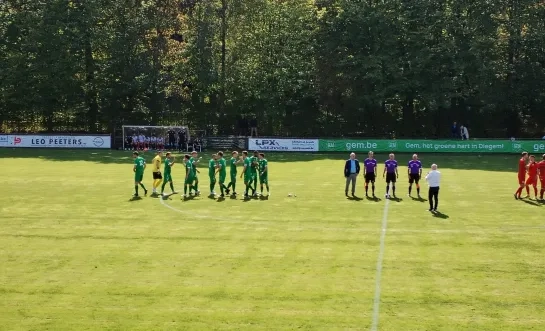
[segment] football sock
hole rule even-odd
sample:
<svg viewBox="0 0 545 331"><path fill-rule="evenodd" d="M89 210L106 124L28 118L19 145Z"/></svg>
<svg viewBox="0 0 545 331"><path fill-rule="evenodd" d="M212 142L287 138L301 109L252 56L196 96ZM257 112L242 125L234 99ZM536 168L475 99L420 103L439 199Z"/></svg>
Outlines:
<svg viewBox="0 0 545 331"><path fill-rule="evenodd" d="M368 186L366 183L365 188L366 196L368 193Z"/></svg>
<svg viewBox="0 0 545 331"><path fill-rule="evenodd" d="M174 189L173 182L170 182L170 187L173 193L175 190Z"/></svg>
<svg viewBox="0 0 545 331"><path fill-rule="evenodd" d="M234 183L229 183L232 184L232 188L233 192L236 192L236 188L234 187L236 187L236 183L232 182Z"/></svg>
<svg viewBox="0 0 545 331"><path fill-rule="evenodd" d="M167 182L163 182L161 189L161 194L163 194L164 190L165 187Z"/></svg>
<svg viewBox="0 0 545 331"><path fill-rule="evenodd" d="M143 183L140 183L140 187L142 187L146 192L146 189Z"/></svg>
<svg viewBox="0 0 545 331"><path fill-rule="evenodd" d="M138 185L135 185L135 194L138 195Z"/></svg>
<svg viewBox="0 0 545 331"><path fill-rule="evenodd" d="M197 181L195 181L195 184L193 186L195 191L198 191L198 186L199 182Z"/></svg>
<svg viewBox="0 0 545 331"><path fill-rule="evenodd" d="M224 195L224 191L225 185L221 184L220 185L220 189L221 195Z"/></svg>
<svg viewBox="0 0 545 331"><path fill-rule="evenodd" d="M375 187L376 186L372 185L372 194L375 195Z"/></svg>
<svg viewBox="0 0 545 331"><path fill-rule="evenodd" d="M184 195L187 195L187 190L189 185L185 184L187 185L184 185Z"/></svg>
<svg viewBox="0 0 545 331"><path fill-rule="evenodd" d="M270 185L266 184L266 187L268 194L270 190L269 191L269 186Z"/></svg>
<svg viewBox="0 0 545 331"><path fill-rule="evenodd" d="M210 192L212 192L214 190L215 184L216 183L212 182L210 184Z"/></svg>
<svg viewBox="0 0 545 331"><path fill-rule="evenodd" d="M412 189L412 185L409 185L408 191L410 196Z"/></svg>
<svg viewBox="0 0 545 331"><path fill-rule="evenodd" d="M420 195L420 185L418 184L416 185L417 189L417 194Z"/></svg>
<svg viewBox="0 0 545 331"><path fill-rule="evenodd" d="M245 189L245 195L248 195L249 188L249 184L245 184L246 188Z"/></svg>
<svg viewBox="0 0 545 331"><path fill-rule="evenodd" d="M529 187L530 186L526 186L526 191L528 196L530 194Z"/></svg>
<svg viewBox="0 0 545 331"><path fill-rule="evenodd" d="M538 195L538 193L537 186L536 188L534 185L534 192L536 199Z"/></svg>
<svg viewBox="0 0 545 331"><path fill-rule="evenodd" d="M392 192L395 197L395 194L396 188L394 184L392 187Z"/></svg>
<svg viewBox="0 0 545 331"><path fill-rule="evenodd" d="M386 189L386 193L388 196L389 192L389 185L387 185Z"/></svg>
<svg viewBox="0 0 545 331"><path fill-rule="evenodd" d="M540 194L540 198L543 199L545 194L545 188L542 188Z"/></svg>
<svg viewBox="0 0 545 331"><path fill-rule="evenodd" d="M263 185L260 185L260 190L262 194L263 192Z"/></svg>
<svg viewBox="0 0 545 331"><path fill-rule="evenodd" d="M522 192L523 188L521 187L519 187L516 192L515 195L520 196Z"/></svg>
<svg viewBox="0 0 545 331"><path fill-rule="evenodd" d="M255 178L253 182L254 186L253 184L253 192L255 192L257 188L257 178Z"/></svg>

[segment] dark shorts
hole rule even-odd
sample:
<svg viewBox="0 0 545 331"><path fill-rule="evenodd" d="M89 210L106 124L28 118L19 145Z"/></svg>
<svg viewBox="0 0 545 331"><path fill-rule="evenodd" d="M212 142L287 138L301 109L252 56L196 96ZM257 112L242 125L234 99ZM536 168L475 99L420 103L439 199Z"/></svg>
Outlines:
<svg viewBox="0 0 545 331"><path fill-rule="evenodd" d="M366 173L364 177L365 178L365 182L368 183L370 182L375 183L376 175L375 173Z"/></svg>
<svg viewBox="0 0 545 331"><path fill-rule="evenodd" d="M161 179L162 179L162 176L161 172L153 172L153 178L154 180Z"/></svg>
<svg viewBox="0 0 545 331"><path fill-rule="evenodd" d="M396 174L394 173L387 173L386 176L386 182L389 183L391 182L394 183L396 182Z"/></svg>
<svg viewBox="0 0 545 331"><path fill-rule="evenodd" d="M410 184L414 183L418 184L420 180L420 175L418 174L410 174L409 177L409 182Z"/></svg>

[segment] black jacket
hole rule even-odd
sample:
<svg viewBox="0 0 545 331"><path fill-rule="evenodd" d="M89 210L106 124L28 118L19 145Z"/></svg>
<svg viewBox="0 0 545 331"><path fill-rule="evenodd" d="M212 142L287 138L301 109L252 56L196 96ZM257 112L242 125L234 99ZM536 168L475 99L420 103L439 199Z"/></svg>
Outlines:
<svg viewBox="0 0 545 331"><path fill-rule="evenodd" d="M345 164L344 173L345 177L347 177L351 174L350 169L351 171L351 161L352 160L348 159ZM356 158L355 160L356 170L356 174L359 174L360 170L360 165L358 160Z"/></svg>

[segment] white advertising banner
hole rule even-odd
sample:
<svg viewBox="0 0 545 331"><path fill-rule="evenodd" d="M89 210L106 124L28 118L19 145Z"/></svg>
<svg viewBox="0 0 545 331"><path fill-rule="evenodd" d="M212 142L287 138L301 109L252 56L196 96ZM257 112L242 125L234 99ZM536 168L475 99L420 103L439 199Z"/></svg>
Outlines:
<svg viewBox="0 0 545 331"><path fill-rule="evenodd" d="M288 139L266 138L248 138L248 150L268 151L307 152L317 152L319 147L318 139Z"/></svg>
<svg viewBox="0 0 545 331"><path fill-rule="evenodd" d="M58 135L0 135L0 147L20 148L72 148L107 149L111 148L111 137L108 135L98 135L94 136L90 135L80 136Z"/></svg>

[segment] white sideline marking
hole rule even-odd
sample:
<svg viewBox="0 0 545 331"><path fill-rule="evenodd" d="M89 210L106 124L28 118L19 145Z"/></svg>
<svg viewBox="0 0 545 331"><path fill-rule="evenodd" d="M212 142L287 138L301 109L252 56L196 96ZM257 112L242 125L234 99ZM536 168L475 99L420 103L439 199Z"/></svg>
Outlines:
<svg viewBox="0 0 545 331"><path fill-rule="evenodd" d="M379 314L379 310L381 293L381 279L383 259L385 247L385 240L387 228L388 216L388 211L390 200L387 198L384 208L381 228L380 245L376 269L376 274L375 291L373 303L373 311L371 331L378 331Z"/></svg>

